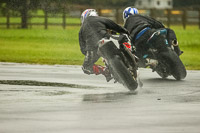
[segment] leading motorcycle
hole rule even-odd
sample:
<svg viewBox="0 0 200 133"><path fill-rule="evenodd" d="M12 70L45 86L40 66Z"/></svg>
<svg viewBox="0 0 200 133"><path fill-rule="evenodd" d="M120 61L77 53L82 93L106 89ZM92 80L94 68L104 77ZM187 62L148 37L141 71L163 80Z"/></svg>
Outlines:
<svg viewBox="0 0 200 133"><path fill-rule="evenodd" d="M145 61L145 67L149 67L154 71L152 72L156 71L162 78L167 78L167 77L172 75L176 80L180 80L185 78L187 74L186 70L184 65L179 57L179 52L178 54L176 50L174 50L174 46L178 44L177 43L172 45L169 44L166 38L167 32L167 30L165 29L160 29L162 30L158 30L152 34L152 35L148 40L146 45L149 45L149 48L143 56L143 59L141 60Z"/></svg>

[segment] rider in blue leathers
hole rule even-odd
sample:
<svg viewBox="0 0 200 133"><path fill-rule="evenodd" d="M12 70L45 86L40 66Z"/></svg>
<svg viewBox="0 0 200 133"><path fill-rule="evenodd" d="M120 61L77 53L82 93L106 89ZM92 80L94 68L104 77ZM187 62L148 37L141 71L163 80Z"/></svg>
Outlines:
<svg viewBox="0 0 200 133"><path fill-rule="evenodd" d="M132 43L136 48L136 52L135 54L143 61L138 63L140 64L138 65L142 65L140 66L145 67L143 55L145 54L145 51L147 51L149 47L146 43L147 43L147 41L152 35L154 33L159 29L165 29L167 30L167 34L166 36L169 44L174 46L174 49L177 54L180 55L182 54L182 51L180 51L178 44L177 38L174 31L171 29L167 28L160 22L150 17L146 16L140 15L138 10L136 8L128 7L123 11L124 26L130 33L130 38L131 36ZM155 43L162 43L163 40L166 40L161 37L160 37L156 40L157 42Z"/></svg>

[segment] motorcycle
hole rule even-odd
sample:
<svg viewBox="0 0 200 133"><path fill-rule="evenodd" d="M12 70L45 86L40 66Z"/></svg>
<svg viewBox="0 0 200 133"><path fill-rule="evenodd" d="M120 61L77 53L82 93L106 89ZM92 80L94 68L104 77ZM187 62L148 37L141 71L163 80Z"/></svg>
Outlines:
<svg viewBox="0 0 200 133"><path fill-rule="evenodd" d="M182 62L180 58L179 59L179 54L174 49L174 45L170 45L166 39L167 31L166 29L160 29L162 30L158 30L148 39L147 44L148 46L149 44L149 48L147 51L143 56L143 61L145 58L145 67L149 67L154 71L152 72L156 71L160 77L161 76L163 78L167 78L167 77L172 75L176 80L180 80L185 78L187 74L185 67ZM155 43L157 39L158 41L160 36L163 40L161 39L162 41Z"/></svg>
<svg viewBox="0 0 200 133"><path fill-rule="evenodd" d="M136 89L138 87L137 76L137 72L138 68L136 60L136 58L132 53L130 49L131 44L127 42L129 41L123 42L125 36L128 40L128 37L125 35L112 35L112 37L108 38L104 38L99 41L99 47L98 51L101 56L105 59L105 63L113 77L116 83L117 82L118 82L122 84L131 91Z"/></svg>

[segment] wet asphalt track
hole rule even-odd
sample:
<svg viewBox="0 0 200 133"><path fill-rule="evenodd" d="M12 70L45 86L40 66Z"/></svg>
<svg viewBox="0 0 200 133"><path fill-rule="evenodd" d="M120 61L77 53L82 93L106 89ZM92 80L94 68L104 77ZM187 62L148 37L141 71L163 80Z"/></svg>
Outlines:
<svg viewBox="0 0 200 133"><path fill-rule="evenodd" d="M136 92L131 93L121 85L112 83L112 81L107 84L103 76L87 75L83 74L80 66L61 66L33 65L6 63L0 63L0 133L200 133L200 71L189 71L185 80L181 81L176 81L171 77L167 79L161 79L156 73L152 73L150 69L140 69L141 79L144 85L142 88L138 88Z"/></svg>

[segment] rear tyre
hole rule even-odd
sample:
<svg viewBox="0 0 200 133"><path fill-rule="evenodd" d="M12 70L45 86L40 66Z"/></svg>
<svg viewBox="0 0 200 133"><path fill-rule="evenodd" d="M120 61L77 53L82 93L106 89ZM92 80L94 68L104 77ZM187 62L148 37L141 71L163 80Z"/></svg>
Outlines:
<svg viewBox="0 0 200 133"><path fill-rule="evenodd" d="M137 80L132 76L130 72L125 65L120 57L116 55L117 56L115 56L110 60L109 65L112 73L115 79L120 83L121 83L130 90L132 91L136 89L138 86Z"/></svg>
<svg viewBox="0 0 200 133"><path fill-rule="evenodd" d="M164 59L169 66L170 72L173 77L177 80L180 80L185 78L187 74L185 67L180 59L176 53L170 49L169 48L167 52L162 52L160 55L163 61Z"/></svg>

